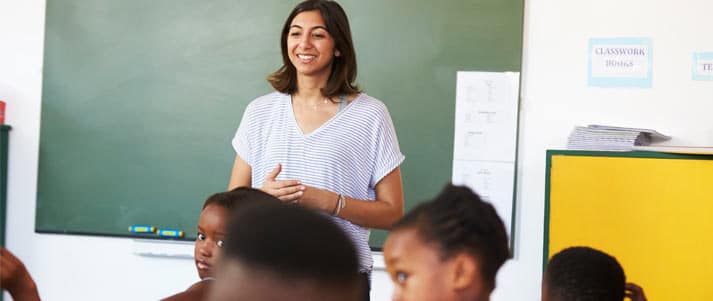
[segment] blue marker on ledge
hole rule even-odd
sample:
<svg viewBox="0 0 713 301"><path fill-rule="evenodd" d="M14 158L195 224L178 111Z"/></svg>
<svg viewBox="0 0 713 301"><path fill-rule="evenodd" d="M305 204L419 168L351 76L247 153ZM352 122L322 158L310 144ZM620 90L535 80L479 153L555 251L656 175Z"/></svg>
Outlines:
<svg viewBox="0 0 713 301"><path fill-rule="evenodd" d="M184 236L184 232L182 230L178 229L158 229L157 235L161 237L166 237L181 238Z"/></svg>
<svg viewBox="0 0 713 301"><path fill-rule="evenodd" d="M151 225L136 225L136 224L128 227L128 231L132 233L142 234L143 233L154 233L157 229Z"/></svg>

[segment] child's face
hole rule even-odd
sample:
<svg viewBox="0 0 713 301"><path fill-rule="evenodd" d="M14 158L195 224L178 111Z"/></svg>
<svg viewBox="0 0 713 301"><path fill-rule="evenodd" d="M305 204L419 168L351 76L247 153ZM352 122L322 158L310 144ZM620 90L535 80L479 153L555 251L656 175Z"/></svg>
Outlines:
<svg viewBox="0 0 713 301"><path fill-rule="evenodd" d="M222 247L224 234L228 218L228 210L222 206L216 205L208 205L201 213L198 224L197 235L194 251L195 264L200 278L210 277L214 277L214 267L220 254L220 250Z"/></svg>
<svg viewBox="0 0 713 301"><path fill-rule="evenodd" d="M390 234L384 245L384 258L388 272L394 284L392 300L397 301L436 300L459 300L467 298L479 300L483 297L487 298L489 294L483 291L481 281L471 256L464 257L460 255L453 258L442 260L438 247L433 244L428 244L422 241L416 229L402 229Z"/></svg>

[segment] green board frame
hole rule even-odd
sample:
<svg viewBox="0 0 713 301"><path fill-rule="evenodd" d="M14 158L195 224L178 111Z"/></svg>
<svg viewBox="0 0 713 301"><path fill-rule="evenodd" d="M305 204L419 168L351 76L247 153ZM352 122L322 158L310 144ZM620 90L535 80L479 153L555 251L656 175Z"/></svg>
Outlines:
<svg viewBox="0 0 713 301"><path fill-rule="evenodd" d="M47 3L36 232L146 238L125 231L130 224L149 224L183 229L191 240L202 202L210 193L225 190L234 153L229 144L247 102L272 90L263 78L280 65L279 32L285 17L298 1L212 1L208 3L183 0L140 1L72 0ZM406 210L437 194L451 178L456 71L521 71L524 2L520 0L370 1L339 1L349 15L359 63L358 84L369 94L384 101L389 108L406 161L402 166ZM372 231L371 246L378 250L386 237L386 231Z"/></svg>
<svg viewBox="0 0 713 301"><path fill-rule="evenodd" d="M8 156L9 134L11 127L7 125L0 125L0 246L5 246L5 236L7 216L7 209L6 205L7 197L7 176ZM0 300L3 298L0 294Z"/></svg>

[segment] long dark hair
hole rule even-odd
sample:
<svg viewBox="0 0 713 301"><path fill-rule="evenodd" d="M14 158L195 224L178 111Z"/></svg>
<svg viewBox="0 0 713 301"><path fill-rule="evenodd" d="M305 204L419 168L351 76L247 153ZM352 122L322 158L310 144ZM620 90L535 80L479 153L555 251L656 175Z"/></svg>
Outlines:
<svg viewBox="0 0 713 301"><path fill-rule="evenodd" d="M348 19L345 12L337 2L326 0L308 0L299 4L292 10L283 27L281 37L281 45L283 66L268 76L267 80L277 91L288 94L293 94L297 89L296 69L289 59L287 45L287 36L289 32L291 23L298 14L307 11L319 11L325 23L326 29L335 41L335 49L339 51L342 55L333 58L332 69L326 85L321 91L323 95L330 98L342 95L354 94L361 91L355 83L357 72L356 54L354 48Z"/></svg>

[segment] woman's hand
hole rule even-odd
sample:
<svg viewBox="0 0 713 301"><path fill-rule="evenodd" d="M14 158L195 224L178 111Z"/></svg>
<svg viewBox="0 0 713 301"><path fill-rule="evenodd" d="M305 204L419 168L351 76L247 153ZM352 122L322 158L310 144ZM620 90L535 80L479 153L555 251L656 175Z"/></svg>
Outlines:
<svg viewBox="0 0 713 301"><path fill-rule="evenodd" d="M400 168L397 167L376 184L375 190L376 194L376 200L360 200L344 195L345 202L344 207L339 210L337 216L358 225L369 228L387 229L403 215L403 191L401 179ZM337 213L336 208L340 195L334 192L309 186L305 186L302 196L299 200L299 205L310 208L322 211L329 214Z"/></svg>
<svg viewBox="0 0 713 301"><path fill-rule="evenodd" d="M299 180L276 180L282 169L281 164L278 164L276 168L268 174L260 190L276 197L284 202L298 202L304 193L305 187Z"/></svg>
<svg viewBox="0 0 713 301"><path fill-rule="evenodd" d="M339 196L338 194L325 190L309 186L305 186L302 197L299 201L299 205L309 208L325 212L325 213L332 214L336 208Z"/></svg>

